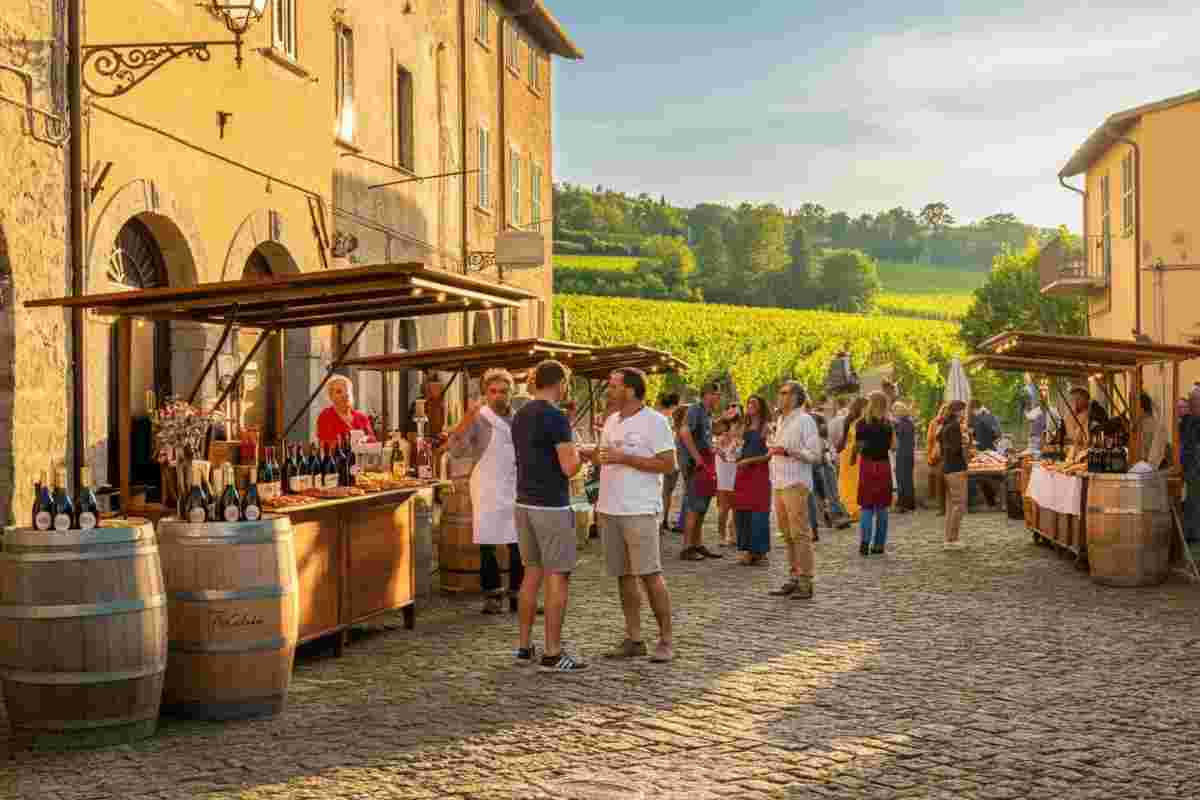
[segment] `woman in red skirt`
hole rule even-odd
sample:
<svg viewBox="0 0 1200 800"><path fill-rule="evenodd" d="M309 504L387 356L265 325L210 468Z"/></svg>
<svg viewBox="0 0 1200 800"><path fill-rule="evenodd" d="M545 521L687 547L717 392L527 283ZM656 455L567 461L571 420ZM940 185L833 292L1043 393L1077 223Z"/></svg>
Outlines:
<svg viewBox="0 0 1200 800"><path fill-rule="evenodd" d="M861 540L860 555L884 554L888 533L888 510L892 503L893 483L889 454L894 444L894 430L888 419L888 398L883 392L876 391L870 394L865 417L856 423L856 449L850 458L859 462L858 502L862 509L860 523Z"/></svg>

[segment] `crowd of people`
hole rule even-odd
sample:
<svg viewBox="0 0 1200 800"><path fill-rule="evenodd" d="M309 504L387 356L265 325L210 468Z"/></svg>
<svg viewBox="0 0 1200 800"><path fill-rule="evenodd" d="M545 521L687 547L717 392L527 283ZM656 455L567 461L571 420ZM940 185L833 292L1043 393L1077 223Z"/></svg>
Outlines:
<svg viewBox="0 0 1200 800"><path fill-rule="evenodd" d="M664 394L653 409L646 404L647 376L633 367L614 370L608 382L606 407L595 443L577 441L565 411L570 374L561 363L549 359L531 370L531 400L513 411L514 377L502 368L488 371L480 382L481 397L471 401L462 420L448 433L452 455L476 462L470 480L475 542L481 547L481 584L485 594L484 613L501 613L503 593L497 548L508 547L510 567L510 610L518 612L517 662L538 664L542 670L566 673L587 669L587 663L563 649L562 632L578 545L569 481L590 463L599 475L595 513L607 574L614 579L624 622L623 636L608 656L666 663L674 659L671 601L662 566L662 536L669 532L675 490L681 486L681 560L723 559L723 550L736 550L740 565L766 565L771 546L771 513L786 553L788 576L773 596L802 600L814 597L815 549L820 527L844 529L859 524L859 553L866 558L886 553L890 515L918 509L913 482L918 433L912 414L891 382L865 396L812 399L802 385L791 380L780 386L772 403L759 394L724 408L719 384L704 385L696 402L683 406L677 394ZM970 416L960 401L944 407L926 430L930 462L944 491L945 547L961 548L959 526L966 507L966 471L980 426L999 434L986 408ZM640 630L643 592L657 621L658 642L649 649ZM704 521L716 497L718 540L712 549L704 542ZM532 642L537 613L545 615L541 651ZM537 598L544 587L544 610Z"/></svg>

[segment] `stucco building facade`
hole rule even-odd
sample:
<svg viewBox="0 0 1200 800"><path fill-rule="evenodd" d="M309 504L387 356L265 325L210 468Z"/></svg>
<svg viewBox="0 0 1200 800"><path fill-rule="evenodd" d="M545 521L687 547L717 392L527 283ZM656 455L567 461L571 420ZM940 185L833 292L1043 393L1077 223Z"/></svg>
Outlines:
<svg viewBox="0 0 1200 800"><path fill-rule="evenodd" d="M208 60L181 56L126 92L93 61L84 60L83 184L85 188L84 292L93 293L240 279L369 264L420 261L433 268L499 277L492 259L498 233L551 217L550 59L582 57L540 0L435 0L381 4L364 0L266 0L264 16L246 31L240 68L232 46L213 46ZM0 171L5 177L0 215L0 266L13 276L14 290L3 312L13 333L0 374L13 364L13 402L4 406L6 384L0 383L0 406L9 436L0 435L0 479L27 486L52 457L64 458L70 418L68 315L45 309L24 311L23 299L68 295L71 271L65 249L66 148L34 139L22 108L0 107ZM280 334L257 357L237 394L242 420L277 436L320 380L341 343L341 332L331 328ZM548 240L544 268L506 274L506 282L537 290L540 299L514 315L465 320L459 315L373 324L355 347L358 355L536 334L547 326L552 280ZM85 1L81 26L85 49L98 43L215 41L231 38L216 15L188 0ZM140 323L134 328L133 414L144 417L149 396L185 395L218 343L220 330L188 323ZM114 369L115 322L88 312L83 323L86 361L85 458L100 483L115 473ZM62 111L63 97L52 90L54 63L25 42L65 41L61 5L50 0L19 0L16 14L4 13L0 60L35 69L35 105ZM386 416L392 428L400 427L418 376L355 375L359 407ZM198 396L214 400L254 339L248 330L230 338ZM500 38L512 30L537 65L502 69ZM269 390L282 363L286 419L279 420ZM23 98L23 76L0 72L0 86L11 99ZM322 405L318 402L291 435L308 439ZM478 125L495 132L495 142L480 163ZM519 180L513 181L505 140L522 152ZM480 9L489 17L492 41L478 41ZM11 431L19 429L30 444L18 446ZM139 455L135 446L134 481L139 481Z"/></svg>

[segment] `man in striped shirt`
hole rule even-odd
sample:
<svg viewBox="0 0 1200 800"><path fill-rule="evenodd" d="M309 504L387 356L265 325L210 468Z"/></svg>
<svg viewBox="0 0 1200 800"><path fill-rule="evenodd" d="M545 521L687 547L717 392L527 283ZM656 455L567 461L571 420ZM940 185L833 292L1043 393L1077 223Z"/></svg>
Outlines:
<svg viewBox="0 0 1200 800"><path fill-rule="evenodd" d="M806 410L808 400L806 391L798 382L788 381L779 390L780 418L774 435L768 443L770 473L777 523L788 550L790 569L789 578L781 588L770 593L775 596L789 596L795 599L812 598L814 569L813 532L809 519L808 499L813 487L813 465L821 459L821 442L817 424Z"/></svg>

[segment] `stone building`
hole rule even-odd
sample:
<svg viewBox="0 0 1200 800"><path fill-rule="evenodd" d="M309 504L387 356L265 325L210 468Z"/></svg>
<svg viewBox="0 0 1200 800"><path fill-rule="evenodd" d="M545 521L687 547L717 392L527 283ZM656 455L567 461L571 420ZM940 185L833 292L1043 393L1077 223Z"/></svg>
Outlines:
<svg viewBox="0 0 1200 800"><path fill-rule="evenodd" d="M38 297L67 294L70 284L67 259L66 166L65 36L62 18L52 13L55 0L11 0L0 15L0 519L9 525L31 502L30 483L55 462L70 458L68 315L24 310L23 302Z"/></svg>
<svg viewBox="0 0 1200 800"><path fill-rule="evenodd" d="M463 272L472 261L489 264L482 277L499 278L492 260L471 253L495 251L497 233L551 217L550 58L582 57L540 0L426 0L381 4L364 0L268 0L264 16L247 29L239 66L232 46L212 46L209 59L173 58L125 92L121 73L106 75L100 58L84 59L85 124L78 134L84 150L85 220L84 292L93 293L201 283L387 262L420 261L434 268ZM7 102L0 111L0 176L0 268L13 276L14 295L4 307L6 358L0 358L0 392L15 388L15 403L0 403L0 478L26 487L51 457L64 458L70 431L69 314L20 308L24 299L67 295L71 285L66 255L64 147L38 138L24 109ZM236 395L242 420L277 436L324 374L343 337L332 328L278 335L256 358ZM134 481L150 480L157 470L148 460L145 413L149 396L185 395L218 343L220 330L183 322L137 324L133 357ZM48 56L66 27L61 0L22 0L0 20L0 92L21 103L30 82L37 107L62 113L61 64ZM358 355L540 333L547 324L552 278L547 240L544 268L505 275L506 281L537 291L541 299L515 314L463 320L461 315L375 324L356 346ZM227 30L209 9L186 0L84 2L84 49L108 42L191 42L229 39ZM115 475L114 322L89 312L84 318L87 383L84 456L100 483ZM358 406L386 414L392 427L401 426L416 376L392 377L358 374ZM214 400L255 337L243 330L226 345L199 396ZM285 371L285 419L277 420L270 390L281 360ZM314 428L318 402L291 435L306 439ZM504 61L510 38L522 52L520 66ZM480 164L479 129L494 134Z"/></svg>

